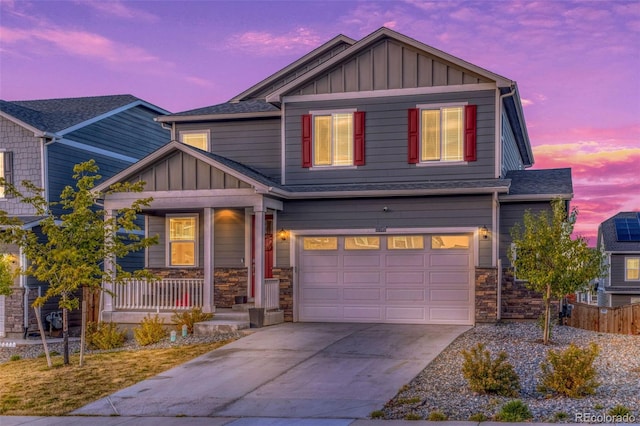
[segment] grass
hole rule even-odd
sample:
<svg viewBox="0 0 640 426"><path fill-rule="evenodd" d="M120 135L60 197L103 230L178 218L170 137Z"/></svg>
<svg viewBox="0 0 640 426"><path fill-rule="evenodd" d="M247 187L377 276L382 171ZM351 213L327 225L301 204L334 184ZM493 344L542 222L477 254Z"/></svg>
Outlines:
<svg viewBox="0 0 640 426"><path fill-rule="evenodd" d="M85 355L85 366L78 367L78 355L71 356L71 365L64 366L62 357L53 358L53 368L49 369L44 359L26 359L0 364L0 375L2 382L0 389L0 415L63 415L114 392L153 376L226 344L232 341L228 341L175 347L164 349L152 349L132 351L122 351Z"/></svg>

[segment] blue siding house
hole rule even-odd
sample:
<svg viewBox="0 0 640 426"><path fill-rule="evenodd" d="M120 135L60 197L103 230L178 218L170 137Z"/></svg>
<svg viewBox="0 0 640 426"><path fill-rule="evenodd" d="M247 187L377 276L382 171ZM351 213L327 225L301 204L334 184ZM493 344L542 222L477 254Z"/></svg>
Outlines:
<svg viewBox="0 0 640 426"><path fill-rule="evenodd" d="M146 181L146 193L155 200L145 214L148 232L160 235L160 244L147 250L146 266L164 278L159 283L134 283L104 303L103 319L135 323L144 311L169 313L177 307L198 305L211 312L246 301L266 312L279 310L286 321L305 321L440 324L470 324L507 318L537 318L541 308L540 300L508 272L509 229L528 210L548 209L552 198L572 199L573 194L570 169L526 170L535 164L516 82L384 27L359 40L338 36L225 103L158 117L158 121L170 127L173 141L99 185L99 191L119 181ZM125 193L106 197L105 207L113 211L130 200Z"/></svg>
<svg viewBox="0 0 640 426"><path fill-rule="evenodd" d="M48 200L55 201L65 186L73 183L73 165L93 158L96 162L104 179L110 177L169 142L171 134L153 119L170 112L130 95L107 96L19 101L0 101L0 175L20 188L22 180L28 180L43 188ZM35 321L33 313L28 308L34 299L43 291L40 284L23 276L16 280L14 294L8 297L0 296L0 337L6 335L10 337L21 336ZM25 227L37 228L39 219L31 207L6 196L0 187L0 209L22 220ZM24 257L16 247L3 247L1 252L12 255L18 267L25 262ZM43 316L48 309L56 309L56 305L45 306Z"/></svg>

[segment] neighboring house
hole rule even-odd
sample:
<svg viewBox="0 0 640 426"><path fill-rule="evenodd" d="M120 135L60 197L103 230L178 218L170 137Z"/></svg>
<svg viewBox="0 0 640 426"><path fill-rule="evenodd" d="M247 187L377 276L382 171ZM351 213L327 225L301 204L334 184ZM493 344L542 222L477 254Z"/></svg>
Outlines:
<svg viewBox="0 0 640 426"><path fill-rule="evenodd" d="M65 185L74 184L72 177L74 165L94 158L100 168L99 173L106 178L127 167L168 142L170 133L153 119L169 112L130 95L109 96L21 101L0 101L0 175L20 189L22 180L28 180L45 190L45 195L49 201L56 201ZM23 276L16 280L15 293L9 297L0 297L0 335L21 336L26 328L33 325L33 310L26 309L42 290L41 286L31 278ZM38 228L39 219L31 207L6 196L4 188L0 188L0 209L22 220L26 228ZM24 257L16 247L4 247L2 251L13 255L17 266L25 263Z"/></svg>
<svg viewBox="0 0 640 426"><path fill-rule="evenodd" d="M605 255L605 261L609 267L607 276L600 280L598 288L600 293L598 302L604 306L613 307L635 303L640 303L640 212L621 212L601 223L598 229L597 246Z"/></svg>
<svg viewBox="0 0 640 426"><path fill-rule="evenodd" d="M526 171L534 162L516 82L479 67L384 27L358 41L338 36L225 103L157 118L172 129L172 142L98 186L101 191L117 181L146 181L144 196L154 197L145 213L148 233L160 235L160 244L146 250L146 266L165 278L157 283L136 282L115 289L117 297L105 299L103 319L135 323L147 312L170 312L177 307L202 305L205 311L229 307L244 297L265 309L281 308L287 321L367 322L434 324L471 324L503 318L538 318L542 301L508 273L509 228L522 219L525 210L549 209L552 198L572 199L571 170L565 169ZM115 194L104 199L109 212L130 201L128 194Z"/></svg>

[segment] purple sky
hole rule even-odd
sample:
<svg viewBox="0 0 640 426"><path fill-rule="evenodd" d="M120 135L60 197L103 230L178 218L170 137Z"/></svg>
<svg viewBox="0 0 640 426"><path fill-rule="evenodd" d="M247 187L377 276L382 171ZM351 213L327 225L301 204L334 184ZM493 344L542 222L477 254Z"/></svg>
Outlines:
<svg viewBox="0 0 640 426"><path fill-rule="evenodd" d="M340 33L358 40L383 25L518 82L536 162L535 168L573 167L575 197L572 205L580 209L577 233L593 239L599 223L619 211L640 210L640 29L640 1L462 1L302 1L294 2L258 1L24 1L0 0L0 99L17 100L130 93L173 112L222 103Z"/></svg>

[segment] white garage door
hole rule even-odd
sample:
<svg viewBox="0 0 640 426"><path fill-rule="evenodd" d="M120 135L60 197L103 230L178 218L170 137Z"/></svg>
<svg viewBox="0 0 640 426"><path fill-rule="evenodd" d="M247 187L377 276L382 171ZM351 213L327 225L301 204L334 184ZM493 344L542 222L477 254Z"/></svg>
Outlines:
<svg viewBox="0 0 640 426"><path fill-rule="evenodd" d="M298 320L305 322L356 322L430 324L461 324L470 325L474 323L474 306L472 240L470 235L401 235L305 236L299 239L299 267Z"/></svg>

